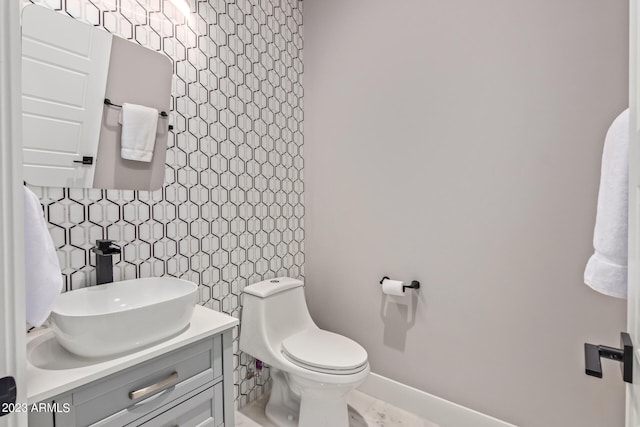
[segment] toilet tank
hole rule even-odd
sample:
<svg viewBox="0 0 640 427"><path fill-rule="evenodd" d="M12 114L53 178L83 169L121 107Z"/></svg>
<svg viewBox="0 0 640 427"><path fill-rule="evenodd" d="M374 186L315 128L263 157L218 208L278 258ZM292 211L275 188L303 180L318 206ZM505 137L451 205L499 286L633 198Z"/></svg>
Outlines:
<svg viewBox="0 0 640 427"><path fill-rule="evenodd" d="M259 354L266 363L265 353L274 352L279 353L282 340L298 332L311 328L317 328L309 314L304 294L303 282L300 280L284 277L264 281L245 287L243 291L243 305L240 326L240 349L254 356Z"/></svg>

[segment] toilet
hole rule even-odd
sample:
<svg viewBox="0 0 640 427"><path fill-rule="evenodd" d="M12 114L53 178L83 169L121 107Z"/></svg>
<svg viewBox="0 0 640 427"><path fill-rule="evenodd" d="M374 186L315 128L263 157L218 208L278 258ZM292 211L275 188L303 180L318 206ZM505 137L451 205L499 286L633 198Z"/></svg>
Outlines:
<svg viewBox="0 0 640 427"><path fill-rule="evenodd" d="M256 283L245 288L243 292L243 306L240 325L239 349L271 366L272 391L265 409L266 416L278 426L291 427L348 427L348 417L346 395L365 380L370 371L366 349L347 337L318 328L311 318L306 303L302 281L285 277L281 277Z"/></svg>

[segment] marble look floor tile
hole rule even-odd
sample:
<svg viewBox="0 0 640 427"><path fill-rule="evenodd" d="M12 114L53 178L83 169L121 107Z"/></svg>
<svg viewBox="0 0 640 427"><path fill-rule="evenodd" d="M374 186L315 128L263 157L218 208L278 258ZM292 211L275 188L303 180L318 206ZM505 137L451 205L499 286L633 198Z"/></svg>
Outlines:
<svg viewBox="0 0 640 427"><path fill-rule="evenodd" d="M376 399L364 393L354 390L349 395L347 400L348 402L349 424L350 427L367 427L368 424L364 417L368 410L376 403Z"/></svg>
<svg viewBox="0 0 640 427"><path fill-rule="evenodd" d="M349 423L350 427L439 427L439 426L427 420L420 418L414 414L401 409L356 390L354 390L349 395L347 399L349 406ZM255 401L240 409L241 414L256 424L240 424L236 423L236 427L254 427L257 425L263 427L278 427L267 419L264 413L264 409L268 400L268 394L265 394Z"/></svg>
<svg viewBox="0 0 640 427"><path fill-rule="evenodd" d="M235 427L261 427L261 425L245 415L237 411L236 410L235 417Z"/></svg>
<svg viewBox="0 0 640 427"><path fill-rule="evenodd" d="M348 405L352 407L361 413L368 411L378 400L371 396L361 392L357 390L352 390L354 391L350 392L347 399Z"/></svg>
<svg viewBox="0 0 640 427"><path fill-rule="evenodd" d="M427 420L421 418L414 414L389 404L380 400L376 400L374 404L363 414L363 416L369 427L438 427L437 425Z"/></svg>
<svg viewBox="0 0 640 427"><path fill-rule="evenodd" d="M265 407L269 397L269 393L265 393L264 395L244 407L240 409L240 412L255 422L262 427L278 427L267 418L265 414Z"/></svg>

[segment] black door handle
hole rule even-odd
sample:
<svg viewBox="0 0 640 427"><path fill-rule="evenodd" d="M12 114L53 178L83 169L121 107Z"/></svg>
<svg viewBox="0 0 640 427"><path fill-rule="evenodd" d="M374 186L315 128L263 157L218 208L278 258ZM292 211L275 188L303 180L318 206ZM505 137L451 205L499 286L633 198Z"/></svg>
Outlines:
<svg viewBox="0 0 640 427"><path fill-rule="evenodd" d="M584 344L585 356L585 374L599 378L603 377L601 362L602 357L621 362L621 369L624 382L633 383L633 345L630 337L628 333L622 332L620 340L621 342L621 348L615 348L587 343Z"/></svg>
<svg viewBox="0 0 640 427"><path fill-rule="evenodd" d="M8 411L5 412L7 405L12 405L16 403L17 389L16 383L13 377L9 376L9 377L0 378L0 417L6 415L10 412Z"/></svg>
<svg viewBox="0 0 640 427"><path fill-rule="evenodd" d="M73 163L80 163L84 165L92 165L93 163L93 157L91 156L83 156L82 160L74 160Z"/></svg>

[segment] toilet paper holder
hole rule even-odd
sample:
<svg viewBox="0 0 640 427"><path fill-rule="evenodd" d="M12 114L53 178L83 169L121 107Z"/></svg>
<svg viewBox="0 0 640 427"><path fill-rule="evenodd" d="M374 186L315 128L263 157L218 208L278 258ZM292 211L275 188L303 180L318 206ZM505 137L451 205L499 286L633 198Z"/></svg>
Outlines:
<svg viewBox="0 0 640 427"><path fill-rule="evenodd" d="M410 285L403 285L403 292L408 288L414 289L418 289L420 288L420 284L418 281L414 280L412 280ZM391 279L387 276L384 276L380 281L381 286L385 280L389 280Z"/></svg>

